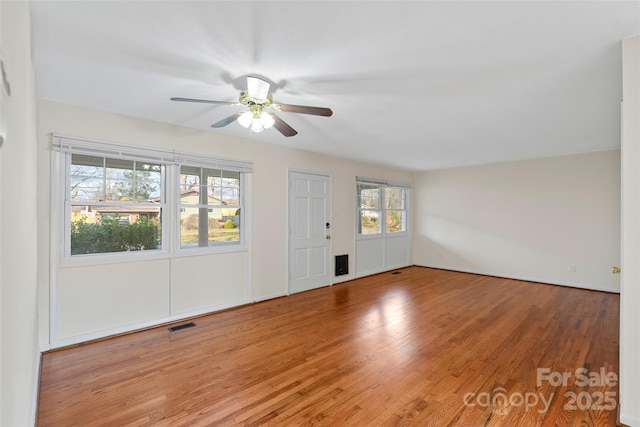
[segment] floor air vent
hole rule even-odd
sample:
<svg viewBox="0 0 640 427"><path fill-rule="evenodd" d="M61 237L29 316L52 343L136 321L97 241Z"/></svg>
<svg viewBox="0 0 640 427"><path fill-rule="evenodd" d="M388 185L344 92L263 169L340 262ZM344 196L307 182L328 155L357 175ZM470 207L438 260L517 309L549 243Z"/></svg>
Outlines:
<svg viewBox="0 0 640 427"><path fill-rule="evenodd" d="M187 323L171 327L167 328L169 329L169 331L173 332L184 329L194 327L196 326L196 324L192 322L188 322L190 323Z"/></svg>
<svg viewBox="0 0 640 427"><path fill-rule="evenodd" d="M399 271L393 271L395 272L390 273L394 275L401 274L401 272Z"/></svg>

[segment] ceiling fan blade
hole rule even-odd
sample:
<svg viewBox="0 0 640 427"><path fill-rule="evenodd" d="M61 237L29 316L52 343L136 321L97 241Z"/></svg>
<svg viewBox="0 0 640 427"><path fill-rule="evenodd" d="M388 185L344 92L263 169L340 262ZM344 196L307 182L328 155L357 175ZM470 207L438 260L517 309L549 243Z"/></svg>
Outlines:
<svg viewBox="0 0 640 427"><path fill-rule="evenodd" d="M327 108L296 105L284 104L273 104L272 107L278 111L298 113L314 115L328 117L332 116L333 113L331 109Z"/></svg>
<svg viewBox="0 0 640 427"><path fill-rule="evenodd" d="M278 131L286 137L288 137L295 136L298 132L280 118L274 114L271 114L275 121L274 126Z"/></svg>
<svg viewBox="0 0 640 427"><path fill-rule="evenodd" d="M223 101L208 100L200 99L184 98L176 97L172 97L174 98L169 98L173 101L187 102L198 103L207 103L211 104L230 105L239 105L239 102Z"/></svg>
<svg viewBox="0 0 640 427"><path fill-rule="evenodd" d="M247 92L249 97L252 98L263 101L265 101L269 92L270 87L269 83L257 77L247 76Z"/></svg>
<svg viewBox="0 0 640 427"><path fill-rule="evenodd" d="M239 116L243 114L245 112L238 112L219 121L210 126L213 128L220 128L228 125L232 123L237 120Z"/></svg>

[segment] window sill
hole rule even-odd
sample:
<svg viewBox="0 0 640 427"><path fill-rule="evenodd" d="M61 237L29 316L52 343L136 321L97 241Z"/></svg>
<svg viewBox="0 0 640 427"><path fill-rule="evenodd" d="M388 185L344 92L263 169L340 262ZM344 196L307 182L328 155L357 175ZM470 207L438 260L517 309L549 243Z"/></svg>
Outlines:
<svg viewBox="0 0 640 427"><path fill-rule="evenodd" d="M202 256L207 255L228 253L243 252L248 252L248 248L246 244L225 244L217 246L205 247L181 248L176 250L174 257L179 258L183 257Z"/></svg>
<svg viewBox="0 0 640 427"><path fill-rule="evenodd" d="M163 250L150 250L148 251L134 251L105 254L98 254L78 255L61 259L59 265L61 268L70 267L77 267L98 265L115 264L134 262L142 262L154 260L169 259L170 255L169 251Z"/></svg>
<svg viewBox="0 0 640 427"><path fill-rule="evenodd" d="M145 251L123 252L107 254L99 254L79 255L67 258L61 259L59 264L60 268L66 268L114 264L143 262L175 258L191 257L220 254L242 252L248 252L248 246L245 244L228 244L224 245L201 248L196 247L192 248L179 249L172 255L170 251L163 250Z"/></svg>
<svg viewBox="0 0 640 427"><path fill-rule="evenodd" d="M356 240L372 240L386 238L402 237L406 237L410 234L409 233L405 231L406 232L384 233L372 234L360 235L356 235Z"/></svg>

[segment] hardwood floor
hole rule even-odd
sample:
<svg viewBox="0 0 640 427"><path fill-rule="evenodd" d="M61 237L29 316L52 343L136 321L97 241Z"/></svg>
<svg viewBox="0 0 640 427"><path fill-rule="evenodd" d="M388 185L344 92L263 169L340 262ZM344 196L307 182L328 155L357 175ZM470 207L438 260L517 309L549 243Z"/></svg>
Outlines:
<svg viewBox="0 0 640 427"><path fill-rule="evenodd" d="M619 295L417 267L412 267L328 287L230 310L195 319L197 327L171 332L162 327L43 355L38 420L39 426L297 425L540 426L614 426L617 420L618 374ZM615 373L599 379L601 371Z"/></svg>

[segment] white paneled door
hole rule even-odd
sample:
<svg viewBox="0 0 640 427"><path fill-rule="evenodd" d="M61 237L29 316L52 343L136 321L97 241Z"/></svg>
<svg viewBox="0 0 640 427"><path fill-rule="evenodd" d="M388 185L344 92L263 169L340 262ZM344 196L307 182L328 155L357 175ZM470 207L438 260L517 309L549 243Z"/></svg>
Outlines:
<svg viewBox="0 0 640 427"><path fill-rule="evenodd" d="M289 177L289 289L291 293L299 292L329 285L331 281L331 271L330 267L331 259L331 188L329 176L295 172L290 172Z"/></svg>

